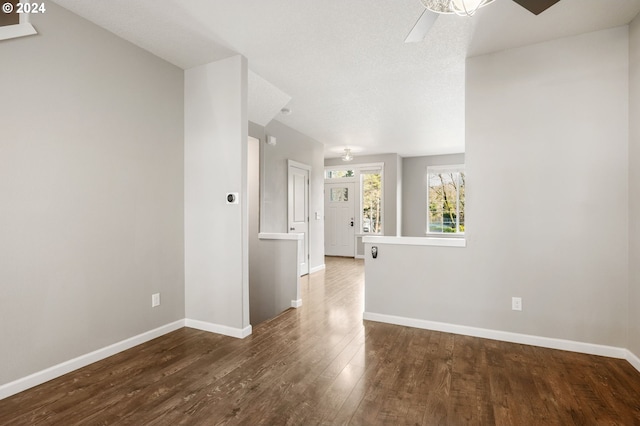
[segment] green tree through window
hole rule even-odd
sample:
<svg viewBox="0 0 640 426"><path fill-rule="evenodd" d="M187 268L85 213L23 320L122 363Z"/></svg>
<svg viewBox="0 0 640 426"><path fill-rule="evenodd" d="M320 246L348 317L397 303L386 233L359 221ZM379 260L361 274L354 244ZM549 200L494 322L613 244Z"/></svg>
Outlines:
<svg viewBox="0 0 640 426"><path fill-rule="evenodd" d="M429 168L427 175L428 184L427 203L427 233L464 233L465 229L465 171L460 167L453 167L449 169L445 168Z"/></svg>
<svg viewBox="0 0 640 426"><path fill-rule="evenodd" d="M361 171L361 178L362 202L362 233L382 233L382 175L379 169L374 171Z"/></svg>

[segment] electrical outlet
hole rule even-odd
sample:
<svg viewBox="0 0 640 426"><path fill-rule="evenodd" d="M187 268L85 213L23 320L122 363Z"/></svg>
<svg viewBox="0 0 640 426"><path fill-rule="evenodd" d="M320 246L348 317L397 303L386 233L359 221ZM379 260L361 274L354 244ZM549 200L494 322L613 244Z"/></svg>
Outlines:
<svg viewBox="0 0 640 426"><path fill-rule="evenodd" d="M520 297L512 297L512 310L517 311L522 311L522 298Z"/></svg>
<svg viewBox="0 0 640 426"><path fill-rule="evenodd" d="M152 294L152 307L156 307L160 305L160 293L154 293L156 294Z"/></svg>

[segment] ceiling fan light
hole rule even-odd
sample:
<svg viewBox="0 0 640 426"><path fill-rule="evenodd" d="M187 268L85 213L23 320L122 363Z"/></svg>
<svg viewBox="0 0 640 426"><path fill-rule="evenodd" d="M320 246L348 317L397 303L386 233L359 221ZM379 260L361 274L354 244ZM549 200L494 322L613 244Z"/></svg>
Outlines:
<svg viewBox="0 0 640 426"><path fill-rule="evenodd" d="M444 14L449 14L454 13L461 16L472 16L479 8L491 3L495 0L421 0L423 6L433 12Z"/></svg>
<svg viewBox="0 0 640 426"><path fill-rule="evenodd" d="M463 16L472 16L480 8L494 1L495 0L451 0L451 7L454 13Z"/></svg>
<svg viewBox="0 0 640 426"><path fill-rule="evenodd" d="M450 4L452 0L421 0L424 7L433 12L443 14L448 14L453 13L453 11Z"/></svg>

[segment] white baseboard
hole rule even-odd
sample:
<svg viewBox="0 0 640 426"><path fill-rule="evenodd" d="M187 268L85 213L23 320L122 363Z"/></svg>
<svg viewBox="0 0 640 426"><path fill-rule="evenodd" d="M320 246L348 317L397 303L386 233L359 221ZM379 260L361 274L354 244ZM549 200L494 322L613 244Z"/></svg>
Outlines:
<svg viewBox="0 0 640 426"><path fill-rule="evenodd" d="M640 357L636 356L635 354L628 350L627 349L626 359L636 370L640 371Z"/></svg>
<svg viewBox="0 0 640 426"><path fill-rule="evenodd" d="M327 267L326 266L325 264L323 264L310 268L309 272L310 274L313 273L323 270Z"/></svg>
<svg viewBox="0 0 640 426"><path fill-rule="evenodd" d="M623 348L552 338L487 329L423 320L368 312L364 312L363 319L367 320L411 327L496 340L529 345L575 352L623 359L627 359L634 367L640 371L640 360L629 351ZM635 357L633 361L628 358Z"/></svg>
<svg viewBox="0 0 640 426"><path fill-rule="evenodd" d="M291 307L294 308L298 308L302 306L302 299L298 299L296 300L291 300Z"/></svg>
<svg viewBox="0 0 640 426"><path fill-rule="evenodd" d="M186 326L188 327L238 338L245 338L252 333L251 325L242 329L235 328L196 320L184 319L159 327L70 360L64 362L0 386L0 400L41 384L98 361ZM640 358L627 349L552 338L548 338L536 336L436 322L382 314L364 312L363 319L373 321L444 332L471 336L570 351L617 358L626 359L636 370L640 371ZM292 307L296 308L302 305L302 300L292 300Z"/></svg>
<svg viewBox="0 0 640 426"><path fill-rule="evenodd" d="M185 319L185 326L191 328L211 332L228 336L242 339L252 334L252 326L250 325L243 329L231 327L224 325L216 324L203 321L189 319Z"/></svg>
<svg viewBox="0 0 640 426"><path fill-rule="evenodd" d="M179 320L121 341L89 353L64 362L0 386L0 400L41 384L88 365L106 358L181 328L185 326L185 320Z"/></svg>

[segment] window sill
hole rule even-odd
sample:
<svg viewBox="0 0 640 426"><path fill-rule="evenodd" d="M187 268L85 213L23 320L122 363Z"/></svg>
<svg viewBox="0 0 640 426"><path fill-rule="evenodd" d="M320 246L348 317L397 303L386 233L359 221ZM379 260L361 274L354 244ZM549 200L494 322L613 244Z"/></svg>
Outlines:
<svg viewBox="0 0 640 426"><path fill-rule="evenodd" d="M37 32L31 24L27 23L22 23L18 24L0 27L0 40L4 40L21 37L37 34Z"/></svg>
<svg viewBox="0 0 640 426"><path fill-rule="evenodd" d="M426 238L434 238L449 239L453 238L454 239L464 239L466 234L462 233L430 233L428 232L424 234Z"/></svg>
<svg viewBox="0 0 640 426"><path fill-rule="evenodd" d="M395 245L433 246L448 247L466 247L466 239L458 237L456 238L428 237L397 237L381 236L377 237L373 236L367 236L362 238L364 243L386 244Z"/></svg>

